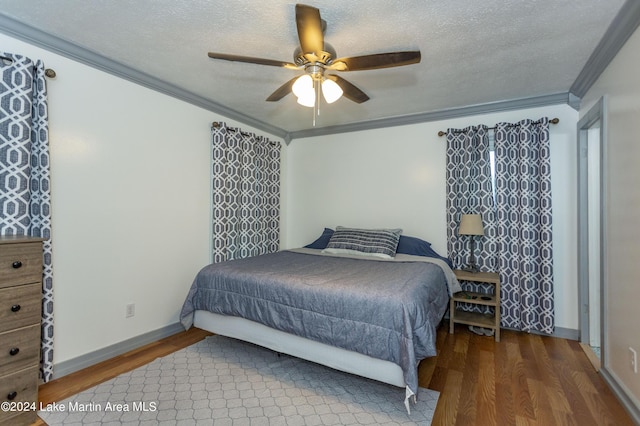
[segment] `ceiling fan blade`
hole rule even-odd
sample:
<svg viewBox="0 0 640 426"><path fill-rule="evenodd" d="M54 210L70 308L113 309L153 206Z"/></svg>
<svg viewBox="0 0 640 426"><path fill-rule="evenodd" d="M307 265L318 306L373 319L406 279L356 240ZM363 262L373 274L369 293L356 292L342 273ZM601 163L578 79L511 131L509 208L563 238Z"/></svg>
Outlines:
<svg viewBox="0 0 640 426"><path fill-rule="evenodd" d="M421 62L421 56L420 51L401 51L360 56L339 58L333 61L327 68L332 70L343 71L352 71L378 69L407 65Z"/></svg>
<svg viewBox="0 0 640 426"><path fill-rule="evenodd" d="M326 75L326 79L327 78L333 81L340 86L343 91L343 96L350 100L360 104L370 99L367 95L354 85L345 79L339 76L335 75Z"/></svg>
<svg viewBox="0 0 640 426"><path fill-rule="evenodd" d="M229 61L233 61L256 64L281 67L298 70L299 69L296 65L292 63L268 59L251 57L220 53L213 52L209 52L208 56L213 59L220 59Z"/></svg>
<svg viewBox="0 0 640 426"><path fill-rule="evenodd" d="M301 48L303 54L312 53L318 53L324 50L323 24L320 15L319 9L309 6L301 4L296 4L296 18L297 30Z"/></svg>
<svg viewBox="0 0 640 426"><path fill-rule="evenodd" d="M265 101L273 102L278 101L284 97L292 91L292 87L295 82L300 76L297 76L287 82L274 91Z"/></svg>

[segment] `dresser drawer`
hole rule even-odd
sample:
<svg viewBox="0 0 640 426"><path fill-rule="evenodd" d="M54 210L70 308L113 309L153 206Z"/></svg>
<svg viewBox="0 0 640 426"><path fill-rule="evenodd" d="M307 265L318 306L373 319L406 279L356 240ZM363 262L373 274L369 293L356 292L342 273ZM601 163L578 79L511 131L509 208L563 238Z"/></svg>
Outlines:
<svg viewBox="0 0 640 426"><path fill-rule="evenodd" d="M13 329L35 324L40 323L42 304L42 293L41 284L37 283L15 287L0 289L0 332L4 332Z"/></svg>
<svg viewBox="0 0 640 426"><path fill-rule="evenodd" d="M40 339L40 324L33 325L0 334L0 376L29 367L39 365Z"/></svg>
<svg viewBox="0 0 640 426"><path fill-rule="evenodd" d="M33 411L29 410L30 411L26 411L18 413L10 413L14 417L7 418L5 421L7 425L16 426L30 426L38 420L37 415L37 411ZM40 407L36 403L36 408Z"/></svg>
<svg viewBox="0 0 640 426"><path fill-rule="evenodd" d="M0 402L10 401L11 402L37 402L38 366L22 370L12 374L0 377ZM10 417L14 416L17 412L6 411L0 410L0 424L6 424L5 421Z"/></svg>
<svg viewBox="0 0 640 426"><path fill-rule="evenodd" d="M41 282L43 271L42 242L35 242L33 243L26 243L4 244L0 247L0 288L37 282Z"/></svg>

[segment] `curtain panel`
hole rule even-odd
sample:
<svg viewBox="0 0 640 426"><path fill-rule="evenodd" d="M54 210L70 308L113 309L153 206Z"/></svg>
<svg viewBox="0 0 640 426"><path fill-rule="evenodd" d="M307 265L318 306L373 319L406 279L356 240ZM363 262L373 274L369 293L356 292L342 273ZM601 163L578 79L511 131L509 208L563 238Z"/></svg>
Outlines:
<svg viewBox="0 0 640 426"><path fill-rule="evenodd" d="M274 252L279 249L280 207L280 144L263 137L234 128L227 127L225 123L215 123L212 127L212 213L213 262L219 262Z"/></svg>
<svg viewBox="0 0 640 426"><path fill-rule="evenodd" d="M470 241L469 236L458 236L458 228L462 214L481 214L484 228L484 236L480 238L476 237L475 255L478 267L483 271L495 271L497 267L497 249L496 240L495 209L490 160L490 148L488 134L488 129L485 125L461 129L447 129L446 187L447 191L447 227L448 255L452 261L454 268L459 269L468 264L470 253Z"/></svg>
<svg viewBox="0 0 640 426"><path fill-rule="evenodd" d="M2 75L0 87L0 235L25 235L44 238L42 327L41 336L41 377L45 382L51 379L53 371L53 283L51 229L49 151L48 118L47 95L44 64L40 61L35 62L26 57L7 53L0 53L0 70Z"/></svg>
<svg viewBox="0 0 640 426"><path fill-rule="evenodd" d="M501 282L502 326L527 331L536 331L551 334L554 330L552 223L549 123L547 117L537 121L524 120L516 124L500 123L496 125L495 140L497 216L499 263Z"/></svg>
<svg viewBox="0 0 640 426"><path fill-rule="evenodd" d="M478 268L482 271L495 271L497 267L497 254L495 216L495 207L493 195L493 183L491 174L490 147L487 126L473 126L462 129L447 129L446 187L447 191L447 228L448 254L455 269L460 269L469 264L470 254L470 238L475 238L475 247L474 254ZM459 235L458 230L462 214L480 214L483 222L484 237ZM476 292L489 292L494 287L488 284L462 281L461 285L464 290ZM459 308L463 310L488 313L491 308L481 305L460 303Z"/></svg>

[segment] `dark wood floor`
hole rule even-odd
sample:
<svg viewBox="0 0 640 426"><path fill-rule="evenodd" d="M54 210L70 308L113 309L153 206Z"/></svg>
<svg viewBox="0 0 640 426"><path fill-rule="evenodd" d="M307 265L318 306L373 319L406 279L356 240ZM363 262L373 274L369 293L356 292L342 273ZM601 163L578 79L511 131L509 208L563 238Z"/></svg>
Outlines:
<svg viewBox="0 0 640 426"><path fill-rule="evenodd" d="M499 344L491 337L475 335L462 325L457 325L454 335L449 334L444 326L438 332L438 359L421 363L421 369L434 370L428 382L420 384L441 393L434 419L434 425L625 425L633 425L631 418L590 362L577 341L503 330Z"/></svg>
<svg viewBox="0 0 640 426"><path fill-rule="evenodd" d="M582 426L599 425L633 425L632 420L588 360L578 342L509 331L502 331L501 342L496 343L492 337L481 336L471 333L463 326L457 326L455 335L448 334L447 327L442 326L438 332L438 356L422 362L419 370L420 386L441 392L434 418L433 425L577 425ZM39 394L40 402L44 404L62 400L83 390L203 339L211 333L196 329L191 329L86 369L42 385ZM41 420L34 425L46 425Z"/></svg>

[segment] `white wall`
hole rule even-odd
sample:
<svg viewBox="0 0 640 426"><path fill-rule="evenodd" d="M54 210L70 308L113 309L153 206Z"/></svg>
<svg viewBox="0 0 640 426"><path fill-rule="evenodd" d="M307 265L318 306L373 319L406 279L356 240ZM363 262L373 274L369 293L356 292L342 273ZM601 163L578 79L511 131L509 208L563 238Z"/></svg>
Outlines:
<svg viewBox="0 0 640 426"><path fill-rule="evenodd" d="M238 124L200 108L158 93L0 34L1 50L44 60L46 66L57 71L58 77L48 81L51 167L54 291L54 364L60 363L177 322L182 303L197 271L209 261L210 169L210 126L212 121L227 121L231 126ZM136 303L136 316L125 320L125 308L128 303Z"/></svg>
<svg viewBox="0 0 640 426"><path fill-rule="evenodd" d="M179 310L195 272L209 260L209 125L219 119L255 132L248 127L0 34L3 50L45 60L47 66L56 70L59 77L48 82L49 91L53 213L55 324L54 364L65 361L176 322ZM352 133L295 140L283 152L283 176L282 247L302 246L317 237L324 226L402 227L405 233L428 239L439 252L446 253L445 209L445 141L436 133L447 128L542 117L560 117L560 124L551 127L554 218L556 325L568 329L578 328L575 244L575 130L578 114L568 106L556 106ZM126 303L136 303L136 317L124 319Z"/></svg>
<svg viewBox="0 0 640 426"><path fill-rule="evenodd" d="M285 246L298 247L313 241L324 228L338 225L364 227L402 227L405 234L420 237L431 242L435 250L446 256L446 249L445 138L437 136L437 131L480 124L492 125L501 121L515 122L526 118L537 119L543 116L558 117L561 123L551 126L554 262L556 326L572 330L578 330L576 230L576 129L578 113L567 105L490 114L397 127L294 140L289 147L287 167L288 174L287 237Z"/></svg>
<svg viewBox="0 0 640 426"><path fill-rule="evenodd" d="M630 366L629 346L633 348L640 354L640 316L638 307L640 299L640 285L638 281L638 265L640 261L640 227L636 226L640 211L640 126L640 80L637 75L640 64L640 30L636 30L632 36L583 99L580 114L585 115L602 96L606 96L608 107L605 113L607 123L605 165L605 229L606 235L605 258L605 366L621 385L636 405L636 409L640 411L640 374L634 374Z"/></svg>

